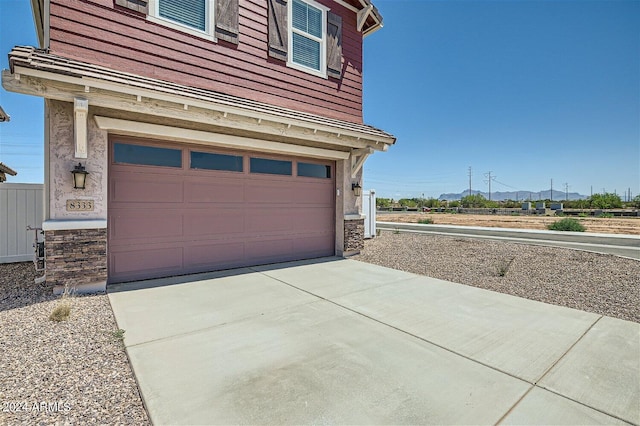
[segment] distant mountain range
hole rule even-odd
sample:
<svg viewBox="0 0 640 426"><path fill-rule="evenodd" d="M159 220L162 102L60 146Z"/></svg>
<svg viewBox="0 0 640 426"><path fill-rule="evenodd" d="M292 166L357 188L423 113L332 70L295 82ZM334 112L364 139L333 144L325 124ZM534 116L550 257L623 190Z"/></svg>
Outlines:
<svg viewBox="0 0 640 426"><path fill-rule="evenodd" d="M546 190L542 191L527 191L491 192L491 201L518 200L530 200L535 201L541 199L551 199L555 201L563 201L567 198L567 194L563 191L553 190L553 196L551 196L551 190ZM466 190L460 193L446 193L439 196L439 200L446 200L450 201L459 200L463 197L469 195L469 191ZM588 198L588 196L573 192L568 192L568 200L578 200ZM473 190L472 195L480 194L489 200L489 193L485 192Z"/></svg>

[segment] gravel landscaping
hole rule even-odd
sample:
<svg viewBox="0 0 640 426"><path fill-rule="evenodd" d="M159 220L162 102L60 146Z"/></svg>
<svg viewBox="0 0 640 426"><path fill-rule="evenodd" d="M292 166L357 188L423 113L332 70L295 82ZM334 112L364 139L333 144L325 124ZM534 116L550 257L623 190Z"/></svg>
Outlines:
<svg viewBox="0 0 640 426"><path fill-rule="evenodd" d="M69 320L58 322L50 321L49 316L55 308L63 302L59 297L53 296L51 287L34 284L33 280L36 276L32 262L12 264L0 264L0 374L0 424L130 424L141 425L150 424L139 393L107 296L103 294L68 298L71 307Z"/></svg>
<svg viewBox="0 0 640 426"><path fill-rule="evenodd" d="M392 268L553 304L587 311L640 323L640 262L615 256L558 248L453 237L383 231L380 236L365 242L365 250L354 259Z"/></svg>
<svg viewBox="0 0 640 426"><path fill-rule="evenodd" d="M53 295L51 286L34 284L35 273L32 263L0 264L0 407L0 424L150 424L139 393L107 296L103 294L62 299ZM366 241L364 252L353 259L540 301L601 314L640 323L640 262L615 256L521 244L441 236L383 231L379 237ZM71 307L70 316L67 321L55 322L48 318L54 309L68 299Z"/></svg>

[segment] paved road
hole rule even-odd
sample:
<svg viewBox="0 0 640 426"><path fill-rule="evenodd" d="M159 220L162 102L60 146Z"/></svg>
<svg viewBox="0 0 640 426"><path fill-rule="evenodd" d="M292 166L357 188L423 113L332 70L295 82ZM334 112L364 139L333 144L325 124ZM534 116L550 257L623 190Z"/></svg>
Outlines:
<svg viewBox="0 0 640 426"><path fill-rule="evenodd" d="M614 234L604 234L515 229L507 228L474 227L443 225L437 225L384 222L376 222L377 229L392 230L397 229L402 232L414 232L487 239L574 249L614 255L640 260L640 237Z"/></svg>

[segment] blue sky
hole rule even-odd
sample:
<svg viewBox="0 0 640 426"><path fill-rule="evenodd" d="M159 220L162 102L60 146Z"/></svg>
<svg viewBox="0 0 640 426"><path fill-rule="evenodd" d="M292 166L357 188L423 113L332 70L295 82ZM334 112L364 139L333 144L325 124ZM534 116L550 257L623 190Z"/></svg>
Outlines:
<svg viewBox="0 0 640 426"><path fill-rule="evenodd" d="M43 113L43 99L14 93L0 89L0 105L11 118L10 122L0 123L0 161L6 164L18 172L18 176L12 177L8 176L7 182L34 183L42 183L44 174L43 169L44 160L43 141L44 122ZM29 0L0 0L0 65L3 70L8 68L7 54L14 45L37 45L36 37Z"/></svg>
<svg viewBox="0 0 640 426"><path fill-rule="evenodd" d="M364 188L375 188L379 196L399 198L464 191L468 186L468 169L471 165L473 190L488 190L484 173L491 171L496 178L491 190L547 190L553 178L554 189L563 190L565 181L571 191L589 195L590 190L624 193L629 187L634 195L640 194L640 0L531 1L373 0L384 17L384 28L365 39L364 82L364 121L397 135L398 143L387 152L371 155L365 165ZM11 116L11 122L0 124L0 160L20 171L11 182L43 182L42 99L1 91L0 103ZM6 53L16 44L36 45L33 23L28 0L0 0L0 65L8 68Z"/></svg>
<svg viewBox="0 0 640 426"><path fill-rule="evenodd" d="M569 183L569 190L589 195L592 184L595 192L616 190L620 195L630 187L633 194L640 193L640 1L478 1L376 0L376 4L384 17L384 28L365 39L365 121L395 134L399 142L386 153L374 153L365 164L365 188L375 188L380 196L399 198L406 196L437 196L444 192L459 192L468 187L468 166L473 167L472 188L487 191L483 173L491 171L496 178L491 191L516 189L537 191L549 188L552 177L555 189L564 189L563 184Z"/></svg>

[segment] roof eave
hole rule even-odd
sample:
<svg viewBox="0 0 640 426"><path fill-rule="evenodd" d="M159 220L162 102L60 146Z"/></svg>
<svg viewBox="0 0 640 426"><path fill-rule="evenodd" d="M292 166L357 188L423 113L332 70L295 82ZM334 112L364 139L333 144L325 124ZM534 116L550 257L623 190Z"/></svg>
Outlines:
<svg viewBox="0 0 640 426"><path fill-rule="evenodd" d="M12 169L1 162L0 163L0 173L4 173L12 176L16 176L17 174L17 172Z"/></svg>
<svg viewBox="0 0 640 426"><path fill-rule="evenodd" d="M376 6L369 0L359 0L363 7L369 9L369 11L366 25L362 29L363 38L371 34L383 27L383 18Z"/></svg>
<svg viewBox="0 0 640 426"><path fill-rule="evenodd" d="M9 54L10 71L3 71L2 84L6 90L48 97L47 93L30 86L30 79L22 79L21 76L30 76L40 81L41 85L48 85L53 82L75 85L83 88L83 96L93 102L102 95L93 92L93 88L101 90L104 95L113 92L137 97L137 103L144 99L156 99L184 106L185 111L191 106L225 113L224 118L229 114L251 120L274 122L287 125L286 129L295 128L302 129L300 136L307 134L313 138L317 132L325 132L332 145L358 147L371 145L377 150L384 151L397 140L393 135L371 126L337 120L287 109L231 96L139 76L64 58L28 47L15 47ZM62 100L68 101L74 98L60 95Z"/></svg>
<svg viewBox="0 0 640 426"><path fill-rule="evenodd" d="M45 6L44 4L45 0L31 0L32 11L36 33L40 49L41 48L45 48L45 42L44 38L45 30L44 32L45 10Z"/></svg>
<svg viewBox="0 0 640 426"><path fill-rule="evenodd" d="M10 120L10 116L3 110L1 106L0 107L0 122L9 122Z"/></svg>

